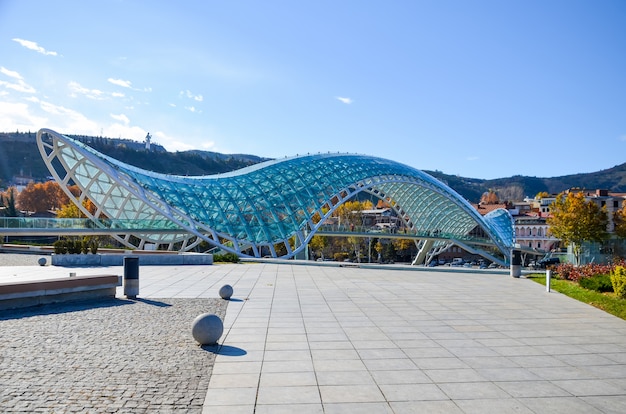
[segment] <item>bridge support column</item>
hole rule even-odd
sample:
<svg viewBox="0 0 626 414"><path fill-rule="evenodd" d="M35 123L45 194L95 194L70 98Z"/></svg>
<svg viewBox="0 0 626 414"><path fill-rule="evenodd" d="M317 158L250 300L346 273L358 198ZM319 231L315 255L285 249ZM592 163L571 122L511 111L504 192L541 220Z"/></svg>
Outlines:
<svg viewBox="0 0 626 414"><path fill-rule="evenodd" d="M418 252L415 259L413 260L412 265L423 264L426 258L428 253L432 248L434 244L434 240L423 240L421 244L421 247Z"/></svg>
<svg viewBox="0 0 626 414"><path fill-rule="evenodd" d="M300 260L309 260L308 244L302 247L302 250L298 251L294 257L295 259ZM297 250L302 246L301 241L301 240L305 240L307 234L301 231L296 234L295 241L295 249L293 250Z"/></svg>

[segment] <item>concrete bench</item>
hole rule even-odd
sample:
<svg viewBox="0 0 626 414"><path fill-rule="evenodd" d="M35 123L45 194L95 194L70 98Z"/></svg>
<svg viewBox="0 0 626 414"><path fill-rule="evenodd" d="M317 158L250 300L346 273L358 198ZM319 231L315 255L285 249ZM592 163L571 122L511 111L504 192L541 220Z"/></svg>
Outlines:
<svg viewBox="0 0 626 414"><path fill-rule="evenodd" d="M96 276L79 276L32 281L5 283L0 283L0 310L26 307L59 302L107 297L116 297L116 286L121 286L121 278L116 275L100 275Z"/></svg>

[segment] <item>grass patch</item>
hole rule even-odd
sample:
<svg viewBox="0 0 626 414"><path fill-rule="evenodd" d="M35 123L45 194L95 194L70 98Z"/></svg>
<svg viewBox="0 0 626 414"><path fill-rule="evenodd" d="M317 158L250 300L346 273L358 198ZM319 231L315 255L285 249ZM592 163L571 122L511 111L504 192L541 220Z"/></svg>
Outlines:
<svg viewBox="0 0 626 414"><path fill-rule="evenodd" d="M577 283L572 281L559 279L551 278L551 289L570 297L593 306L622 319L626 320L626 300L621 299L611 292L602 293L584 288ZM525 277L545 286L546 282L546 278L545 274L533 274Z"/></svg>

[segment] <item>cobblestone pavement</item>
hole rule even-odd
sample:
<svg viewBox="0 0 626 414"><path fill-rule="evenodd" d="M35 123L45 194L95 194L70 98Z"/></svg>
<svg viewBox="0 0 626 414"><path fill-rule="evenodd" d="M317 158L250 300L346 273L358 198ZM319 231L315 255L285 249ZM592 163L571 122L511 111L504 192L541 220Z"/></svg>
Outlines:
<svg viewBox="0 0 626 414"><path fill-rule="evenodd" d="M142 412L159 413L178 412L201 413L215 357L211 349L199 347L191 335L191 323L197 315L207 312L214 313L223 318L228 303L220 299L205 298L201 299L142 299L135 301L120 299L104 299L93 302L71 303L0 312L0 412L52 412L56 413L77 412L103 413L110 412Z"/></svg>
<svg viewBox="0 0 626 414"><path fill-rule="evenodd" d="M50 263L50 256L33 254L26 254L4 253L0 253L0 266L37 266L39 258L44 257L46 258L48 263Z"/></svg>

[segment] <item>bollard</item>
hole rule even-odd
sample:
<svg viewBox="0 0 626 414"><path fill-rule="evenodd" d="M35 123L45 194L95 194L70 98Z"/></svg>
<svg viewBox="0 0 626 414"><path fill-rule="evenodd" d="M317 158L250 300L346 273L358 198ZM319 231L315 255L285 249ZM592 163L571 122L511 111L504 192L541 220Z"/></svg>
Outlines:
<svg viewBox="0 0 626 414"><path fill-rule="evenodd" d="M127 298L131 299L135 299L139 293L139 258L135 256L128 256L124 258L124 294Z"/></svg>
<svg viewBox="0 0 626 414"><path fill-rule="evenodd" d="M551 271L552 270L548 269L546 271L546 291L549 292L550 292L551 288L550 285L551 275Z"/></svg>
<svg viewBox="0 0 626 414"><path fill-rule="evenodd" d="M514 248L511 252L511 261L510 272L511 276L515 278L519 278L521 275L521 251Z"/></svg>

